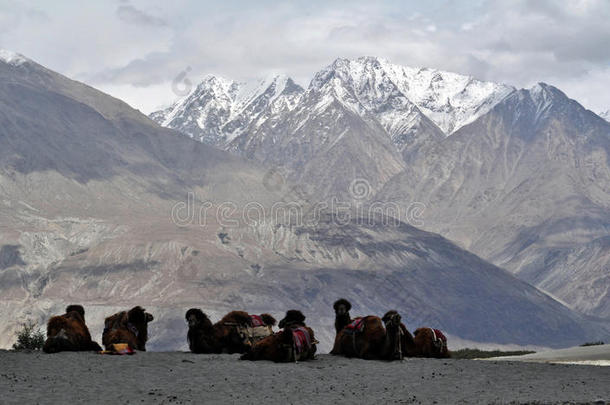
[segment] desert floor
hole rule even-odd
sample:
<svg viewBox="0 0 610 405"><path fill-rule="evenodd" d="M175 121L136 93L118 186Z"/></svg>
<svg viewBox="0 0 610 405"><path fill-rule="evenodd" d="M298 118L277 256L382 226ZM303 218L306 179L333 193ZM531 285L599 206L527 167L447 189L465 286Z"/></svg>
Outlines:
<svg viewBox="0 0 610 405"><path fill-rule="evenodd" d="M465 360L409 359L392 363L341 358L320 354L314 361L291 364L240 361L237 355L199 355L175 352L141 352L131 356L114 356L91 353L62 353L50 355L38 352L22 352L0 351L0 403L207 403L251 403L260 401L272 403L433 403L519 403L523 402L560 403L610 401L610 367L517 362Z"/></svg>

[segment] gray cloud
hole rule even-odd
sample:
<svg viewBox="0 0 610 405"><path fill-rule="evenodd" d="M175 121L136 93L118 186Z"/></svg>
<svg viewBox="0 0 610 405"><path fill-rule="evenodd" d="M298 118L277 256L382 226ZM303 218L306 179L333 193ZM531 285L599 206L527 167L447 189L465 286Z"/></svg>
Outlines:
<svg viewBox="0 0 610 405"><path fill-rule="evenodd" d="M161 26L165 26L168 24L163 19L150 15L138 9L131 5L127 4L124 4L117 7L116 13L119 19L127 23L140 25Z"/></svg>

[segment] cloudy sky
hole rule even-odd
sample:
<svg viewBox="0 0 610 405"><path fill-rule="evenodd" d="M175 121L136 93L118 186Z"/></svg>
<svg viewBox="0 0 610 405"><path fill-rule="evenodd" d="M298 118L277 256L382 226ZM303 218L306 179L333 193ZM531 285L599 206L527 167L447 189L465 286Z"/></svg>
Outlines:
<svg viewBox="0 0 610 405"><path fill-rule="evenodd" d="M148 113L173 101L177 97L172 82L184 78L194 83L208 72L239 80L248 80L281 71L306 86L314 73L338 57L382 56L396 63L418 67L431 67L472 75L480 79L498 81L522 87L541 81L555 85L595 112L610 110L610 0L522 0L488 1L481 0L371 1L213 1L191 0L154 1L127 0L113 1L0 1L0 47L21 53L52 69L101 89Z"/></svg>

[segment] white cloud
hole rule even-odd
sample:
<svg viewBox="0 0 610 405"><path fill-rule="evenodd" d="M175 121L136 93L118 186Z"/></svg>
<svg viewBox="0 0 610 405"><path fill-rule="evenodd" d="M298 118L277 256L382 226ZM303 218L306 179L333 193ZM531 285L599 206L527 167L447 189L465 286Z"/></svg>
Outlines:
<svg viewBox="0 0 610 405"><path fill-rule="evenodd" d="M114 3L88 3L86 8L77 3L26 3L19 7L0 5L0 46L18 51L56 70L111 92L145 111L171 100L154 98L171 97L171 81L188 66L193 67L190 76L194 82L208 72L243 80L265 75L272 71L284 71L305 86L315 71L332 62L336 57L381 56L405 65L434 67L521 86L544 81L559 87L594 111L610 109L610 78L606 72L610 63L610 52L607 43L610 36L610 3L604 0L586 0L569 2L516 0L459 2L437 0L429 2L375 2L355 1L348 3L313 1L308 3L222 2L184 0L146 2L133 0Z"/></svg>

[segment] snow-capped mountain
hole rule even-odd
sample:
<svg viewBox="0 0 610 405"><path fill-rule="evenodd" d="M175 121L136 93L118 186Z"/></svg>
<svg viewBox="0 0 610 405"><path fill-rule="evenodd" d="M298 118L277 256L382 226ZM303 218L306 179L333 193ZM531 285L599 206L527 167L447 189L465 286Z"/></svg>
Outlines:
<svg viewBox="0 0 610 405"><path fill-rule="evenodd" d="M253 83L242 83L209 74L198 86L185 97L164 110L156 112L150 115L152 119L164 126L177 129L186 134L205 143L226 147L234 139L247 129L254 130L269 117L294 108L303 89L291 79L282 75L273 76Z"/></svg>
<svg viewBox="0 0 610 405"><path fill-rule="evenodd" d="M607 121L610 122L610 109L604 112L600 112L598 115L603 118Z"/></svg>
<svg viewBox="0 0 610 405"><path fill-rule="evenodd" d="M358 101L369 111L377 111L381 121L390 132L397 127L413 126L421 119L420 112L437 125L445 134L449 135L486 112L514 89L510 86L489 82L483 82L468 76L433 69L407 67L393 64L383 58L363 57L353 60L339 58L332 64L316 74L310 86L317 88L324 84L329 78L337 78L353 90Z"/></svg>
<svg viewBox="0 0 610 405"><path fill-rule="evenodd" d="M403 93L429 118L442 129L445 134L449 135L486 113L495 105L516 88L498 83L481 81L469 76L433 69L425 68L419 69L392 64L381 59L381 65Z"/></svg>
<svg viewBox="0 0 610 405"><path fill-rule="evenodd" d="M471 77L432 69L411 68L393 64L384 59L372 57L363 57L356 59L338 59L315 74L307 91L325 93L316 109L323 109L326 103L337 101L357 115L374 117L386 131L399 151L419 143L422 132L449 135L484 114L515 88L510 86L477 80ZM287 111L293 111L303 100L303 90L287 77L279 76L249 84L238 83L209 75L193 92L167 109L151 114L151 118L163 125L180 131L192 137L228 149L240 149L232 141L242 134L253 135L263 122Z"/></svg>
<svg viewBox="0 0 610 405"><path fill-rule="evenodd" d="M342 59L337 59L329 66L315 74L308 91L325 94L322 100L322 104L336 100L354 113L364 118L374 118L386 131L398 151L412 150L417 147L421 140L430 137L442 138L444 135L437 125L425 115L419 107L408 98L398 85L395 77L388 73L387 66L391 66L385 61L370 57L364 57L356 60Z"/></svg>

